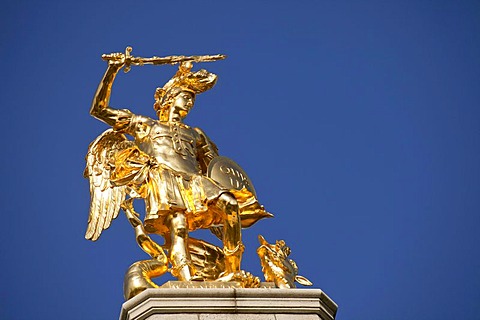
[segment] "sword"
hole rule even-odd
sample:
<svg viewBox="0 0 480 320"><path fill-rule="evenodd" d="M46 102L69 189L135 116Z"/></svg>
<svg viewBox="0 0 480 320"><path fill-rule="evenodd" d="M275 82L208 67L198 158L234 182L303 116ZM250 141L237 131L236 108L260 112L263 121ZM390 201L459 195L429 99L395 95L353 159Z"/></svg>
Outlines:
<svg viewBox="0 0 480 320"><path fill-rule="evenodd" d="M137 65L142 66L146 64L159 65L169 64L172 65L179 63L188 62L193 62L197 63L202 62L211 62L224 59L228 56L222 54L212 55L188 56L182 56L184 55L176 56L177 55L171 56L162 57L154 56L149 58L139 57L135 57L131 55L132 47L128 46L125 51L125 54L111 53L113 54L103 54L102 59L106 61L121 61L123 58L125 61L124 73L130 72L131 65Z"/></svg>

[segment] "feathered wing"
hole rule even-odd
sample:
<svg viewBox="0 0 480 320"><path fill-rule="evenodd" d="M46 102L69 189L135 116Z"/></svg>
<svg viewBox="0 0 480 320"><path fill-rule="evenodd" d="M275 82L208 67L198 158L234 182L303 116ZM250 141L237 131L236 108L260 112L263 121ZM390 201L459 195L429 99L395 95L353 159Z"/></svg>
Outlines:
<svg viewBox="0 0 480 320"><path fill-rule="evenodd" d="M126 186L113 186L110 181L110 176L114 168L112 157L119 151L131 146L133 142L129 141L126 136L109 128L98 137L90 144L86 158L86 167L84 173L85 178L89 178L91 199L87 230L85 235L85 239L94 241L98 239L102 231L108 228L113 220L118 216L120 206L126 195Z"/></svg>

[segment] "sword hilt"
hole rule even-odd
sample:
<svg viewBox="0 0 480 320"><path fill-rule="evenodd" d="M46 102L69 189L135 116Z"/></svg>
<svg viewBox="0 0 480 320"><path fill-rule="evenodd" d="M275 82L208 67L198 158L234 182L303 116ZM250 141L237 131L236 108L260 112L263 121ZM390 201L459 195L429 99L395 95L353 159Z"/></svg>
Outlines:
<svg viewBox="0 0 480 320"><path fill-rule="evenodd" d="M131 65L133 61L134 57L130 55L132 51L133 50L131 46L127 46L124 54L122 53L118 53L104 54L102 55L102 59L106 61L124 61L124 72L127 73L131 70Z"/></svg>
<svg viewBox="0 0 480 320"><path fill-rule="evenodd" d="M124 56L125 62L124 73L128 73L131 69L131 67L132 57L130 53L132 52L132 48L131 46L127 46L125 50L125 58Z"/></svg>

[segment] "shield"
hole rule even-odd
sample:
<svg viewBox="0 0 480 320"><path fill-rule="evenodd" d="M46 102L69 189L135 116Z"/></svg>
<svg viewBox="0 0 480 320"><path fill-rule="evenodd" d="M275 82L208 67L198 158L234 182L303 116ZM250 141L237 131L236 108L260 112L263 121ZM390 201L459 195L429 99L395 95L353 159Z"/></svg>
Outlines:
<svg viewBox="0 0 480 320"><path fill-rule="evenodd" d="M218 156L211 160L208 167L207 172L207 176L219 183L223 187L229 189L241 190L244 188L250 192L256 199L256 194L255 190L251 181L243 169L234 161L226 157L222 156Z"/></svg>

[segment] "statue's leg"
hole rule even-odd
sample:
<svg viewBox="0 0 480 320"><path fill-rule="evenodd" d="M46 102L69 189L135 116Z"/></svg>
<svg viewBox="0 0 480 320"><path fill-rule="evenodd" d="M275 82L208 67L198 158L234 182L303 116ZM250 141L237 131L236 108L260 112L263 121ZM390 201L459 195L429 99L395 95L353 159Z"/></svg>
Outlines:
<svg viewBox="0 0 480 320"><path fill-rule="evenodd" d="M191 280L192 276L195 272L193 267L187 247L188 235L188 231L185 214L182 212L175 212L170 215L169 222L170 226L171 246L169 252L171 262L173 266L173 275L181 281L187 281Z"/></svg>
<svg viewBox="0 0 480 320"><path fill-rule="evenodd" d="M241 260L244 247L241 241L241 228L239 212L239 207L237 201L233 195L229 193L224 193L217 199L216 205L221 211L225 213L223 240L225 259L225 274L234 273L240 271Z"/></svg>

